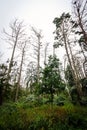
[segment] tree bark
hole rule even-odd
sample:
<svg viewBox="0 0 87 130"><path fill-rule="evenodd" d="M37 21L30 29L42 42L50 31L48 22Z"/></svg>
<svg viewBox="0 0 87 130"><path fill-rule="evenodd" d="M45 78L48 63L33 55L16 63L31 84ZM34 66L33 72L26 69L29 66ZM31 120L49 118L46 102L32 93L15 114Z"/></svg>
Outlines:
<svg viewBox="0 0 87 130"><path fill-rule="evenodd" d="M16 91L15 100L16 102L18 100L18 96L20 85L21 76L23 63L24 59L25 51L26 42L22 50L22 55L21 60L19 73L17 85Z"/></svg>
<svg viewBox="0 0 87 130"><path fill-rule="evenodd" d="M79 72L77 71L77 67L76 67L74 58L72 52L69 41L66 43L68 44L71 56L72 62L73 65L75 78L74 78L76 85L79 96L82 97L83 93L82 95L82 86L80 82L81 78L80 80Z"/></svg>

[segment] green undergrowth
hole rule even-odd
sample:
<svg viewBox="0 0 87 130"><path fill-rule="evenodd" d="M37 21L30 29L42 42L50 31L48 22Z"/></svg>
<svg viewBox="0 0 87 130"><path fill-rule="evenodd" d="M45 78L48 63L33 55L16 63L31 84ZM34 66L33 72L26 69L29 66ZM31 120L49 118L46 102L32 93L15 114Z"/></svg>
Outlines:
<svg viewBox="0 0 87 130"><path fill-rule="evenodd" d="M70 104L63 106L59 106L50 104L33 107L29 107L28 103L27 105L17 102L19 103L13 103L5 104L1 107L0 108L0 130L87 130L87 107L75 106L74 106Z"/></svg>

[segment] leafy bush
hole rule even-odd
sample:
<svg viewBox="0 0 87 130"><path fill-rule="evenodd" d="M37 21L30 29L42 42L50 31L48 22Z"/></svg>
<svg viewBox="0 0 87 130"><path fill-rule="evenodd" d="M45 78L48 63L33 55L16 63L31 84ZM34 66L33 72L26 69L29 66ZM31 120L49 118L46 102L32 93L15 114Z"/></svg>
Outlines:
<svg viewBox="0 0 87 130"><path fill-rule="evenodd" d="M61 106L63 106L65 101L65 98L62 96L58 96L60 97L57 97L54 101L55 104Z"/></svg>

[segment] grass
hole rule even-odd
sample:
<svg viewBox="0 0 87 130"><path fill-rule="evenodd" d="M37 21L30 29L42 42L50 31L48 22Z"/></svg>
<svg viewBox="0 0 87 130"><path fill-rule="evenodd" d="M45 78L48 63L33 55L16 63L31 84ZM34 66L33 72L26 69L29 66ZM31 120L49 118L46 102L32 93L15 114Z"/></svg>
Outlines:
<svg viewBox="0 0 87 130"><path fill-rule="evenodd" d="M67 103L63 106L51 105L51 104L36 106L36 107L32 105L34 107L29 107L28 101L27 103L23 103L19 102L17 103L13 103L5 104L1 107L0 108L0 129L3 130L84 130L82 129L87 130L87 107L73 106L73 105L69 103L69 104Z"/></svg>

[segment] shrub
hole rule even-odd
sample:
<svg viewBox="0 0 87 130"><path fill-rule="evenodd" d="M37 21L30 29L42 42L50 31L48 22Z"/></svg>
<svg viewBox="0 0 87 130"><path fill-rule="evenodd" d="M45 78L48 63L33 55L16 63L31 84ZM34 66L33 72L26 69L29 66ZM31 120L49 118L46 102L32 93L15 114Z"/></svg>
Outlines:
<svg viewBox="0 0 87 130"><path fill-rule="evenodd" d="M54 105L48 104L50 105L44 105L36 107L28 107L26 103L22 103L18 102L19 103L13 103L5 104L1 107L0 108L0 129L3 130L84 130L82 129L87 130L87 108L85 107L75 106L71 105L65 106L59 107L61 106ZM26 104L26 108L25 106Z"/></svg>

